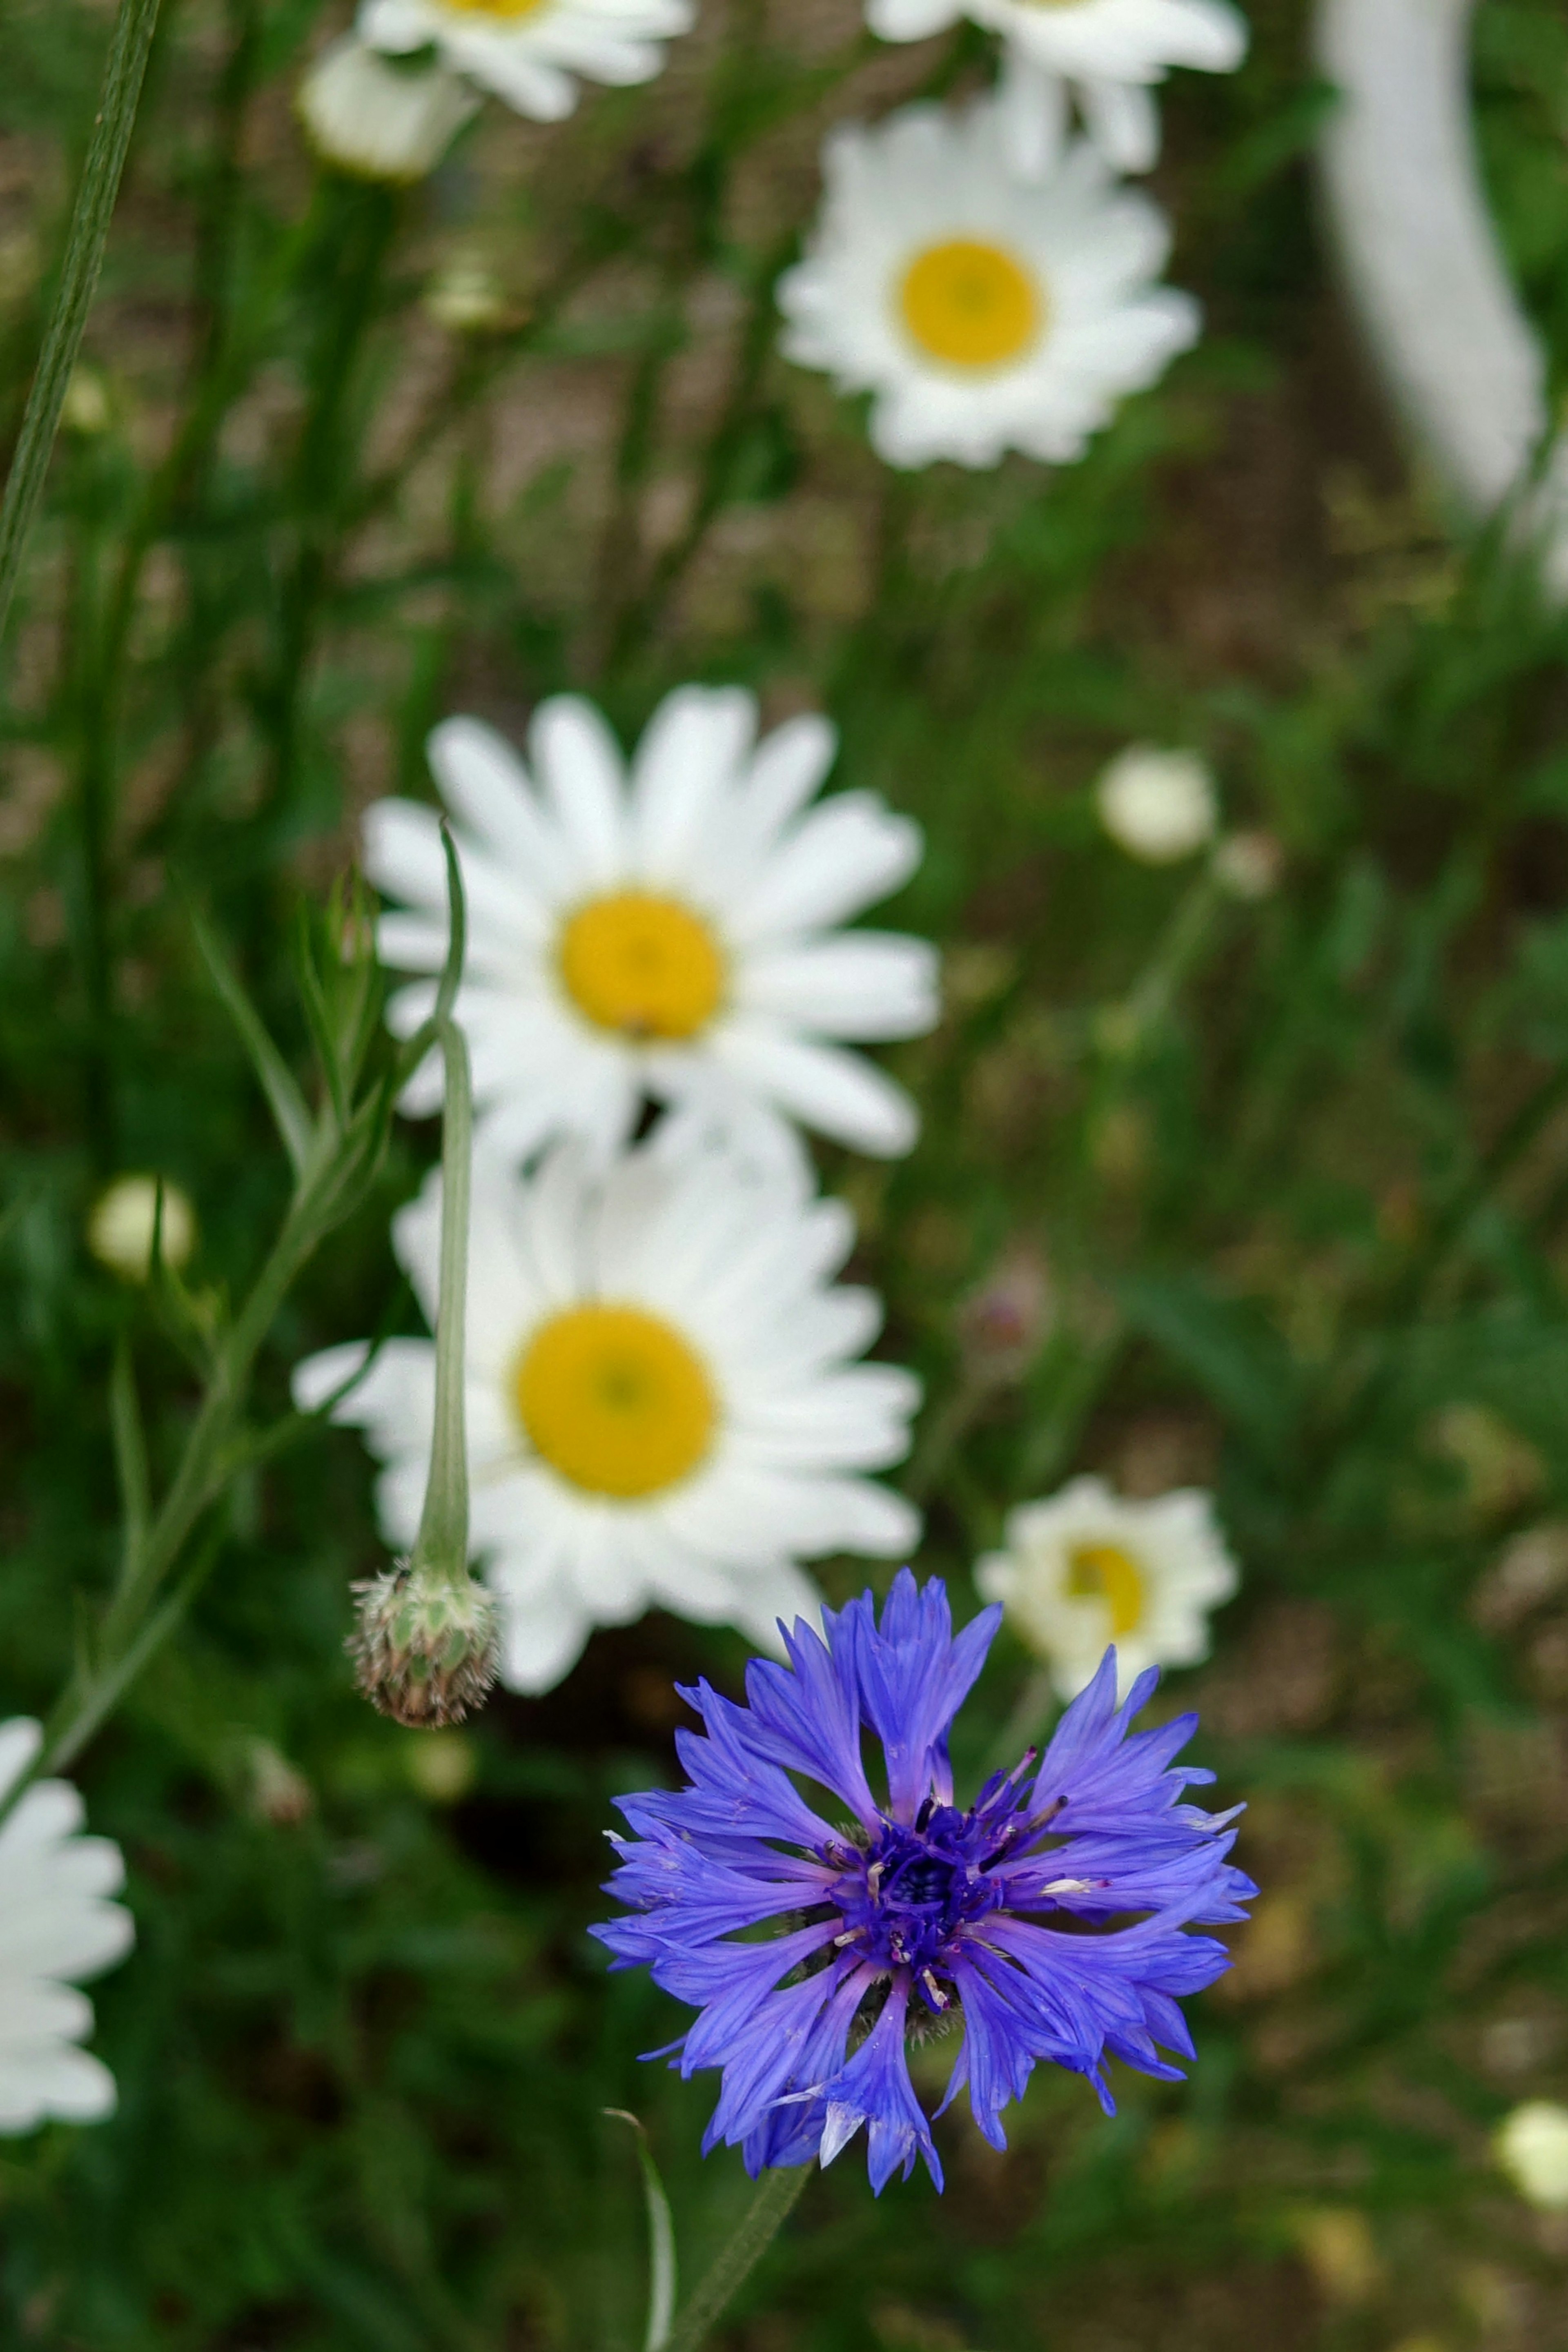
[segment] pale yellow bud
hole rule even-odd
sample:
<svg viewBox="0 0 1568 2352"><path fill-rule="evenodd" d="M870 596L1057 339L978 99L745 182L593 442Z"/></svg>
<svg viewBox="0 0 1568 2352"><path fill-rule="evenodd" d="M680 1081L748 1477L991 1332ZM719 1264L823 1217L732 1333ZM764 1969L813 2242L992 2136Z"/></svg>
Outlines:
<svg viewBox="0 0 1568 2352"><path fill-rule="evenodd" d="M151 1273L154 1231L157 1223L160 1179L151 1174L127 1174L111 1182L95 1202L88 1223L88 1245L99 1261L127 1281L146 1282ZM185 1192L166 1179L162 1181L161 1256L163 1264L175 1273L183 1269L191 1257L196 1236L195 1214Z"/></svg>

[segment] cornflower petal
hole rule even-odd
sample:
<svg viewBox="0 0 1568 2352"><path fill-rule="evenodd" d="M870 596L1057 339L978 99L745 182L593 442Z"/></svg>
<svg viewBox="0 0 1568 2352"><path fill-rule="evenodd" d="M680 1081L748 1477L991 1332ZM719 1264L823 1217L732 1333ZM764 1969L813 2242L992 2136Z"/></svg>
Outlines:
<svg viewBox="0 0 1568 2352"><path fill-rule="evenodd" d="M890 1811L897 1819L910 1820L927 1793L933 1790L942 1803L952 1802L952 1786L946 1736L951 1724L979 1674L1003 1618L1000 1605L985 1610L953 1640L951 1612L943 1588L933 1580L921 1591L907 1567L896 1577L879 1631L869 1596L842 1612L852 1641L862 1706L886 1752Z"/></svg>
<svg viewBox="0 0 1568 2352"><path fill-rule="evenodd" d="M905 2051L905 2026L909 1995L907 1986L895 1979L881 2015L866 2042L825 2090L826 2118L818 2159L826 2168L865 2124L868 2127L869 2175L878 2196L897 2168L907 2181L919 2157L922 2157L939 2190L944 2179L927 2119L912 2089Z"/></svg>

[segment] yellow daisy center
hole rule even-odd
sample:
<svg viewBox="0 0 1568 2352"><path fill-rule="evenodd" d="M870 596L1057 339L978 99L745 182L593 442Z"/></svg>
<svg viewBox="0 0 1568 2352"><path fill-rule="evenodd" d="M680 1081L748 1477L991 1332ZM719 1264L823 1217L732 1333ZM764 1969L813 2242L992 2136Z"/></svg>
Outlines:
<svg viewBox="0 0 1568 2352"><path fill-rule="evenodd" d="M506 20L519 20L533 14L548 4L548 0L442 0L442 5L448 10L455 13L485 16ZM1051 0L1051 5L1059 5L1059 0Z"/></svg>
<svg viewBox="0 0 1568 2352"><path fill-rule="evenodd" d="M710 1022L722 1003L725 977L724 956L709 925L681 904L657 895L629 890L588 902L569 918L559 941L559 967L565 988L578 1009L595 1025L635 1038L682 1039L695 1034Z"/></svg>
<svg viewBox="0 0 1568 2352"><path fill-rule="evenodd" d="M1143 1574L1136 1561L1122 1549L1110 1544L1084 1544L1071 1548L1065 1589L1072 1598L1103 1600L1110 1611L1110 1636L1113 1641L1136 1630L1145 1612L1145 1586Z"/></svg>
<svg viewBox="0 0 1568 2352"><path fill-rule="evenodd" d="M1049 299L1035 275L1001 246L961 237L925 248L907 268L898 299L904 327L921 350L943 364L973 371L994 370L1017 359L1038 341L1048 321Z"/></svg>
<svg viewBox="0 0 1568 2352"><path fill-rule="evenodd" d="M699 1466L710 1450L717 1422L717 1403L706 1368L684 1337L662 1319L634 1307L590 1304L565 1310L544 1323L526 1347L514 1373L514 1401L522 1427L538 1454L573 1485L591 1493L626 1500L650 1496L678 1483Z"/></svg>

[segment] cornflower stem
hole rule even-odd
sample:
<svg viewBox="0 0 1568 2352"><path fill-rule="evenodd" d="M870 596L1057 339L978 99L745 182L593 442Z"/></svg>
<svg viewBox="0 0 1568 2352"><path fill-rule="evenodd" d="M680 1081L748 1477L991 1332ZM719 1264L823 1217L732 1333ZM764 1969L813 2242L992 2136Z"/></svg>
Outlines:
<svg viewBox="0 0 1568 2352"><path fill-rule="evenodd" d="M803 2166L764 2170L745 2216L700 2282L666 2342L664 2352L697 2352L759 2260L767 2250L801 2196L813 2168Z"/></svg>
<svg viewBox="0 0 1568 2352"><path fill-rule="evenodd" d="M88 152L72 214L58 285L0 509L0 635L5 629L26 541L41 499L60 415L95 292L159 14L160 0L121 0Z"/></svg>
<svg viewBox="0 0 1568 2352"><path fill-rule="evenodd" d="M440 1025L447 1081L443 1118L441 1252L436 1339L436 1399L431 1465L419 1530L410 1567L437 1569L458 1584L468 1582L468 1495L465 1421L465 1339L471 1162L471 1083L467 1043L457 1023L448 1016Z"/></svg>

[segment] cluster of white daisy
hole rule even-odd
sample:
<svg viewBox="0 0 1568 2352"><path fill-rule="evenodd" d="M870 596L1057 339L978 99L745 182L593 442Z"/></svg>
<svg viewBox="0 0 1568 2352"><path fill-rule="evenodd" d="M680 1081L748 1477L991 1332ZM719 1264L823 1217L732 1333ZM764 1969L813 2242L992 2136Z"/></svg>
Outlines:
<svg viewBox="0 0 1568 2352"><path fill-rule="evenodd" d="M689 687L663 702L629 764L593 705L557 697L534 714L526 761L488 727L459 718L436 730L431 762L452 826L468 908L468 955L455 1012L472 1053L476 1121L465 1365L472 1546L502 1607L501 1673L515 1689L542 1692L571 1669L590 1631L661 1607L772 1643L776 1621L816 1605L803 1563L837 1550L889 1559L908 1552L919 1531L911 1507L869 1475L902 1459L920 1391L908 1371L860 1360L882 1320L870 1292L835 1281L854 1244L843 1205L819 1197L797 1124L872 1154L906 1152L917 1129L909 1097L852 1045L922 1034L938 1015L936 956L923 940L840 926L908 879L921 855L918 828L862 791L817 798L837 749L826 721L804 715L758 740L756 705L747 692ZM382 917L379 950L390 965L419 975L391 1000L393 1027L411 1034L429 1013L449 942L445 858L434 810L391 800L367 813L365 866L395 908ZM386 1345L335 1407L385 1465L377 1503L388 1544L406 1550L418 1521L430 1464L436 1350L428 1339ZM395 1222L394 1247L435 1327L442 1201L437 1174ZM313 1410L344 1389L365 1358L356 1347L329 1350L299 1368L296 1396ZM434 1111L444 1082L437 1062L416 1075L405 1108Z"/></svg>
<svg viewBox="0 0 1568 2352"><path fill-rule="evenodd" d="M1000 37L995 90L960 111L927 104L899 109L875 125L841 124L824 148L825 202L803 258L779 283L785 356L831 375L841 392L871 394L870 439L886 463L910 468L945 457L973 467L994 466L1009 448L1052 464L1075 460L1122 396L1150 385L1198 335L1201 313L1192 297L1157 283L1172 242L1164 215L1118 175L1149 169L1159 152L1155 89L1173 65L1228 71L1246 52L1246 22L1226 0L867 0L870 28L888 42L919 41L968 17ZM362 0L356 26L320 58L300 89L300 115L319 152L332 164L384 180L414 179L429 173L487 91L531 119L556 121L575 108L579 79L628 85L658 73L668 40L691 27L692 0Z"/></svg>

